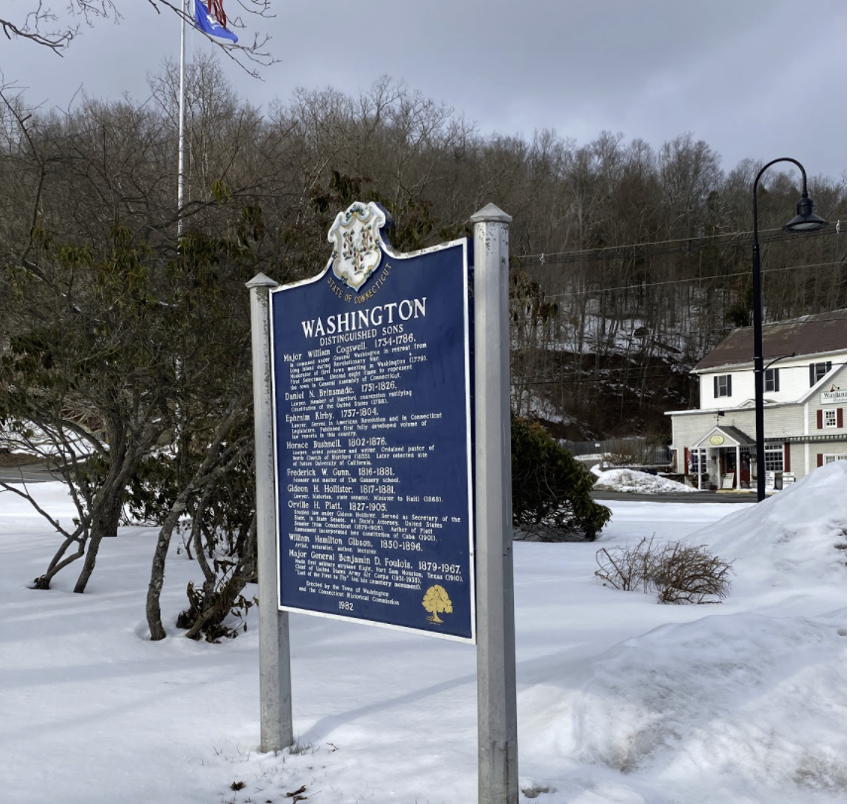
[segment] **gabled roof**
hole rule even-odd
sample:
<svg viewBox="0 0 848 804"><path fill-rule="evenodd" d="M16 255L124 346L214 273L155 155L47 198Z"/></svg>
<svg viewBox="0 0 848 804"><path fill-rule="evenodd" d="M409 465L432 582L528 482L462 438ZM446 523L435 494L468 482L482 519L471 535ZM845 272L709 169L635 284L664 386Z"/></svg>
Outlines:
<svg viewBox="0 0 848 804"><path fill-rule="evenodd" d="M733 426L723 425L716 425L702 438L693 446L696 448L700 447L721 446L751 446L755 445L755 440L742 431ZM715 445L711 444L710 439L715 435L719 435L723 436L724 440L721 444Z"/></svg>
<svg viewBox="0 0 848 804"><path fill-rule="evenodd" d="M787 321L763 324L763 356L765 361L783 356L798 355L812 355L845 350L848 339L848 329L846 325L846 309L831 312L805 316ZM735 330L708 354L694 367L693 372L719 367L751 363L753 359L753 326Z"/></svg>

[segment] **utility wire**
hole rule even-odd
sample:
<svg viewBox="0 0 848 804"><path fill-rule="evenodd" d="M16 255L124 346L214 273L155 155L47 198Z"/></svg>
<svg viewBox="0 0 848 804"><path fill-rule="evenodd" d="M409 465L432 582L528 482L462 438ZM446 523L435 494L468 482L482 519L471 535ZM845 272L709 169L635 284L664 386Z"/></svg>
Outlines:
<svg viewBox="0 0 848 804"><path fill-rule="evenodd" d="M751 271L747 270L718 275L678 279L611 287L600 287L593 289L568 291L559 294L545 295L545 299L565 298L571 296L591 294L599 294L614 291L683 284L715 281L742 276L751 276ZM828 262L805 265L786 266L778 268L769 268L761 270L763 274L775 273L790 270L800 270L841 265L846 261L841 260Z"/></svg>
<svg viewBox="0 0 848 804"><path fill-rule="evenodd" d="M817 325L828 322L840 322L846 319L844 315L831 318L820 318L827 313L822 313L818 314L807 314L811 316L815 316L815 320L799 320L807 316L799 316L793 319L763 322L763 328L775 327L783 325L799 326L808 325ZM727 328L719 328L709 329L699 328L698 332L705 333L727 333ZM544 351L558 351L556 350L550 350L546 345L528 345L529 347ZM657 333L657 336L668 335L674 335L675 333L667 331ZM622 319L624 320L641 319L641 315ZM733 330L745 328L749 328L753 325L747 325L744 327L733 327ZM583 339L591 339L591 334ZM654 338L654 342L658 342L657 338ZM611 320L616 320L613 316ZM608 316L606 320L610 320Z"/></svg>
<svg viewBox="0 0 848 804"><path fill-rule="evenodd" d="M565 376L558 379L543 378L529 378L517 377L513 378L513 385L517 379L520 383L531 385L576 384L590 383L601 384L622 381L630 379L669 379L669 373L660 373L644 375L637 366L620 370L612 369L608 371L616 372L614 376L587 377L575 379ZM691 374L691 372L670 372L671 374L686 379L696 379L696 375ZM808 371L810 367L806 366L779 366L781 371L795 370L793 369ZM833 366L846 366L845 362L833 363Z"/></svg>
<svg viewBox="0 0 848 804"><path fill-rule="evenodd" d="M518 255L515 257L522 265L527 262L536 262L543 265L573 262L584 260L613 259L620 256L628 256L638 253L662 254L673 253L690 253L717 246L723 246L736 248L753 246L753 232L734 232L697 237L682 238L600 247L564 252L542 253ZM762 230L758 232L760 244L785 241L792 239L818 237L829 234L844 235L845 233L837 224L829 223L821 229L807 233L785 232L781 229Z"/></svg>
<svg viewBox="0 0 848 804"><path fill-rule="evenodd" d="M513 378L513 387L518 379L518 384L535 385L555 385L592 384L601 385L633 379L669 379L669 374L657 374L643 375L637 372L623 376L573 379L566 377L558 379L535 379ZM689 374L678 373L682 379L695 379Z"/></svg>

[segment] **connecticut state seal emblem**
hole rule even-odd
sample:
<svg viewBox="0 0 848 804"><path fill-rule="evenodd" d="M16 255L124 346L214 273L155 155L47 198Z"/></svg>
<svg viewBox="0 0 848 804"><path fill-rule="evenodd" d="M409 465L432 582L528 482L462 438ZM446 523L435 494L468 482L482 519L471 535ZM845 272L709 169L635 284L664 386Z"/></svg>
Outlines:
<svg viewBox="0 0 848 804"><path fill-rule="evenodd" d="M338 214L328 234L328 239L334 246L332 265L334 275L340 280L357 291L377 268L381 258L380 236L379 231L387 222L386 214L382 208L373 202L366 204L354 203L345 211Z"/></svg>

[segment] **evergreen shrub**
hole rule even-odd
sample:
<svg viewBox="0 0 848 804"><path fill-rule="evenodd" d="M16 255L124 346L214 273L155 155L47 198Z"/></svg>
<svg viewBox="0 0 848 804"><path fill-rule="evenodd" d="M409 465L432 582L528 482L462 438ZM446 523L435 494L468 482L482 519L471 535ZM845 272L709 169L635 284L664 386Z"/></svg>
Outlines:
<svg viewBox="0 0 848 804"><path fill-rule="evenodd" d="M612 515L610 509L593 501L589 495L595 479L590 472L539 425L516 416L511 416L513 521L514 526L534 533L546 541L562 541L578 539L593 541Z"/></svg>

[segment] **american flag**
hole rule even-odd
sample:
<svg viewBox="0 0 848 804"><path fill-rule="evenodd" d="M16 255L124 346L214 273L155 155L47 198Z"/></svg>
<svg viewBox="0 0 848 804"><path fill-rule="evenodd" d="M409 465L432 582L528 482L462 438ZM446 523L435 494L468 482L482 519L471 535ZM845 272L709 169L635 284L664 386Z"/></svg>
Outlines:
<svg viewBox="0 0 848 804"><path fill-rule="evenodd" d="M223 8L223 0L207 0L207 8L210 15L213 15L222 27L226 27L227 22L227 18Z"/></svg>

